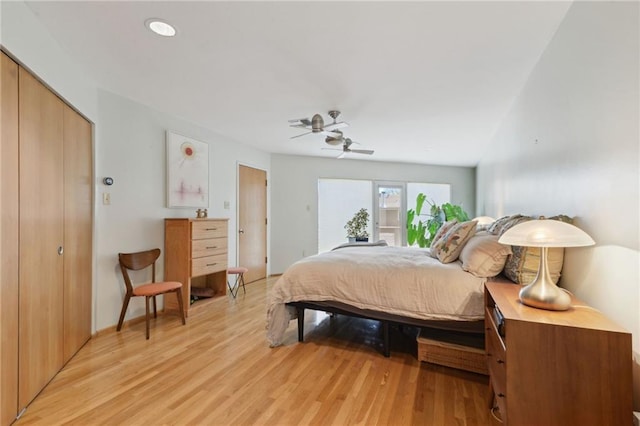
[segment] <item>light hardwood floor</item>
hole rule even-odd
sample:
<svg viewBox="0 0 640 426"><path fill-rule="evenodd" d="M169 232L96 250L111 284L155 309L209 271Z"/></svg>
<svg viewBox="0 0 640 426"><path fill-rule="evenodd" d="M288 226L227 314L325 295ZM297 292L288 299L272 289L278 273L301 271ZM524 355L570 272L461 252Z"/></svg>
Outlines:
<svg viewBox="0 0 640 426"><path fill-rule="evenodd" d="M41 424L116 425L302 425L307 424L360 425L498 425L487 410L488 377L417 361L415 339L409 332L391 329L391 358L383 358L379 327L376 322L338 316L332 319L323 313L307 312L305 343L298 344L296 322L291 322L282 347L269 348L265 338L266 294L275 277L247 285L245 296L241 289L236 300L228 296L193 305L186 326L182 326L177 316L161 315L151 323L151 340L145 340L144 321L125 326L121 333L107 332L91 339L39 395L15 425Z"/></svg>

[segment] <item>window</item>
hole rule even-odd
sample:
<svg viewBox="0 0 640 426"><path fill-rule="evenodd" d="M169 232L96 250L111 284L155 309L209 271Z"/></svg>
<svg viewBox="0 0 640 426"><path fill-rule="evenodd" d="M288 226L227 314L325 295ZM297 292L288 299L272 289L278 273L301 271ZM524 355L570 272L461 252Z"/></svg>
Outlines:
<svg viewBox="0 0 640 426"><path fill-rule="evenodd" d="M439 205L450 202L451 189L449 184L386 182L369 180L337 179L322 178L318 180L318 252L325 252L347 241L345 225L359 209L366 208L371 216L368 232L371 240L384 239L390 245L401 246L406 244L406 210L415 209L417 194L424 193L429 201ZM422 213L429 214L429 205L425 203ZM414 220L426 221L429 217L423 216Z"/></svg>
<svg viewBox="0 0 640 426"><path fill-rule="evenodd" d="M333 179L318 179L318 253L325 252L347 241L345 225L359 209L365 208L372 214L372 182L367 180ZM372 236L372 226L370 221L368 232Z"/></svg>

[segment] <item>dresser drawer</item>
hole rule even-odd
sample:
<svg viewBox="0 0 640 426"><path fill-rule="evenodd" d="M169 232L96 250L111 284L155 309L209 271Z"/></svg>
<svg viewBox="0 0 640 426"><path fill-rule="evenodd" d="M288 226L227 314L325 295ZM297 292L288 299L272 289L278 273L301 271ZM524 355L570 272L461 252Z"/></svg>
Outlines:
<svg viewBox="0 0 640 426"><path fill-rule="evenodd" d="M198 276L205 275L225 270L227 269L227 253L222 254L204 257L192 259L191 276Z"/></svg>
<svg viewBox="0 0 640 426"><path fill-rule="evenodd" d="M215 255L226 254L227 252L227 238L215 238L211 239L193 240L192 243L192 259Z"/></svg>
<svg viewBox="0 0 640 426"><path fill-rule="evenodd" d="M194 221L191 223L192 229L192 240L208 239L215 238L224 238L228 236L227 229L227 221Z"/></svg>

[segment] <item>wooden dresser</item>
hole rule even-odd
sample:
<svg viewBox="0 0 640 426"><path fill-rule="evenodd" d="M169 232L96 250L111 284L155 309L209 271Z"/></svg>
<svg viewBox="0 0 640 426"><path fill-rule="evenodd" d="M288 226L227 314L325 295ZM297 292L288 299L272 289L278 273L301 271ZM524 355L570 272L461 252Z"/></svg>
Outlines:
<svg viewBox="0 0 640 426"><path fill-rule="evenodd" d="M185 313L188 315L192 290L195 287L213 297L226 295L227 278L226 273L228 261L228 219L179 219L167 218L165 223L164 279L168 281L178 281L183 283L183 298ZM165 309L177 310L177 298L173 295L165 295Z"/></svg>
<svg viewBox="0 0 640 426"><path fill-rule="evenodd" d="M517 297L521 286L501 283L487 283L485 289L485 313L486 335L485 340L491 387L495 397L494 401L505 424L518 425L632 425L632 336L595 309L572 297L572 307L566 311L548 311L522 305Z"/></svg>

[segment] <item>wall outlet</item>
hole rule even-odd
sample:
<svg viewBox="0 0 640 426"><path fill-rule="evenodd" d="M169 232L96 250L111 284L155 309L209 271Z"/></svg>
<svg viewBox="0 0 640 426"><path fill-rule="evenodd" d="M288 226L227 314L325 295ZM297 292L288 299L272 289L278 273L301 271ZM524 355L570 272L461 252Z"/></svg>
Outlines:
<svg viewBox="0 0 640 426"><path fill-rule="evenodd" d="M230 209L230 202L228 201L224 201L224 209Z"/></svg>
<svg viewBox="0 0 640 426"><path fill-rule="evenodd" d="M103 193L103 205L110 205L111 203L110 193Z"/></svg>

